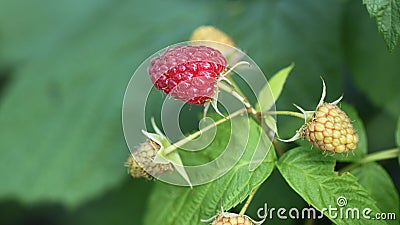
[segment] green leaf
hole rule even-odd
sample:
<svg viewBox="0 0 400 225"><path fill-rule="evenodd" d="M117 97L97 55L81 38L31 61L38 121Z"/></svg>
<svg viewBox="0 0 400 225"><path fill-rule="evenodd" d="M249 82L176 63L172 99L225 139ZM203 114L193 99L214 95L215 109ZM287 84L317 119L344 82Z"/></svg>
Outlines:
<svg viewBox="0 0 400 225"><path fill-rule="evenodd" d="M274 170L270 177L268 178L267 182L264 182L258 190L253 199L249 207L246 212L246 215L248 215L252 218L256 219L258 218L257 211L261 208L265 208L265 204L269 208L284 208L288 209L293 208L301 209L309 205L295 192L292 189L287 183L281 175L278 170ZM267 217L266 221L262 224L296 225L298 224L298 220L289 218L284 221L276 216L271 219Z"/></svg>
<svg viewBox="0 0 400 225"><path fill-rule="evenodd" d="M367 137L365 129L362 121L359 117L357 112L353 106L343 103L341 104L341 109L348 115L359 137L359 142L357 148L352 152L354 153L344 154L334 154L333 156L336 160L346 162L352 162L357 161L361 159L366 155L368 151L367 142Z"/></svg>
<svg viewBox="0 0 400 225"><path fill-rule="evenodd" d="M132 74L140 63L157 50L170 44L187 38L191 30L199 24L203 17L208 18L208 5L178 1L169 2L167 9L156 1L131 2L90 1L83 3L75 0L66 2L40 1L26 5L23 1L5 0L0 2L0 20L1 34L0 58L4 58L13 73L6 92L2 92L0 110L0 149L5 150L0 152L0 177L8 182L0 184L0 197L10 196L24 203L32 203L49 201L63 204L69 207L75 207L102 194L117 185L128 176L123 165L129 154L121 128L121 107L125 89ZM148 91L145 86L146 76L134 92L136 96L135 101L140 109L135 111L137 118L141 118ZM144 127L134 127L138 130L134 135L138 145L146 138L140 131ZM186 22L176 27L176 21ZM199 14L188 13L195 11Z"/></svg>
<svg viewBox="0 0 400 225"><path fill-rule="evenodd" d="M354 81L357 89L370 100L375 106L386 109L392 116L397 117L400 113L400 92L397 90L400 85L400 80L397 75L400 74L400 48L394 49L392 53L389 53L384 45L373 21L368 18L368 13L361 7L359 2L355 1L349 1L348 6L345 12L344 35L344 55L349 69L349 73ZM345 98L353 98L353 102L360 98L359 93L353 91L349 88L345 94ZM371 107L365 106L364 110L366 114L371 116ZM384 134L384 129L378 131ZM381 146L388 143L384 143L380 142ZM390 136L389 132L384 136Z"/></svg>
<svg viewBox="0 0 400 225"><path fill-rule="evenodd" d="M150 209L146 215L144 224L163 224L167 225L174 224L186 225L199 224L205 224L200 222L201 219L207 219L215 215L222 205L224 210L228 210L243 201L251 192L256 187L257 187L267 179L273 170L276 159L275 151L272 147L261 165L253 171L248 170L258 144L263 145L263 142L257 143L260 136L259 127L255 122L246 118L240 118L243 124L250 123L250 129L249 140L243 155L233 168L223 176L209 183L194 187L193 189L158 183L150 199L148 208ZM221 148L225 148L225 139L235 143L244 136L241 132L233 133L229 140L230 132L218 132L214 142L208 148L201 151L211 152L214 150L219 151ZM218 129L230 128L228 124L221 124ZM199 154L202 152L197 152L194 154Z"/></svg>
<svg viewBox="0 0 400 225"><path fill-rule="evenodd" d="M367 192L357 181L353 175L348 173L340 175L334 171L335 160L329 157L323 156L303 147L299 147L291 150L282 156L278 162L278 168L281 173L290 186L306 201L311 205L320 211L328 207L341 208L345 211L350 208L358 208L361 214L365 207L372 209L371 216L378 212L380 212L371 196ZM335 218L333 214L330 215L329 211L324 211L324 215L337 224L369 224L369 221L361 216L359 220L355 219L346 218L339 216ZM346 198L347 204L342 207L338 205L337 200L342 197ZM378 224L386 224L381 221L374 221Z"/></svg>
<svg viewBox="0 0 400 225"><path fill-rule="evenodd" d="M284 0L282 1L253 1L249 2L240 1L229 4L234 10L226 14L226 21L216 24L225 26L241 48L245 50L260 67L265 74L273 74L286 66L290 62L294 62L296 66L288 79L276 105L277 109L294 109L293 102L308 110L314 110L321 95L321 83L320 76L323 75L329 89L327 99L333 99L341 94L340 85L344 84L341 74L343 65L342 56L342 45L340 39L342 26L341 17L343 4L334 0L320 1L306 0L296 1ZM278 117L279 131L281 137L291 136L298 127L288 117ZM250 35L246 34L248 27L263 27ZM297 118L296 121L303 122Z"/></svg>
<svg viewBox="0 0 400 225"><path fill-rule="evenodd" d="M399 216L399 196L390 176L389 175L382 166L374 162L364 165L351 171L352 174L358 178L360 184L367 189L371 196L376 202L376 204L381 211L385 213L394 213ZM398 221L391 220L387 220L387 224L398 224Z"/></svg>
<svg viewBox="0 0 400 225"><path fill-rule="evenodd" d="M382 33L385 40L387 46L390 51L392 51L397 43L400 33L400 0L363 0L363 4L365 4L368 11L371 17L375 17L378 28L381 34Z"/></svg>
<svg viewBox="0 0 400 225"><path fill-rule="evenodd" d="M120 185L110 190L107 194L88 202L87 203L72 211L65 210L68 212L68 217L61 220L57 220L57 224L74 225L94 224L98 225L119 224L124 224L128 221L135 221L135 224L142 224L143 214L146 214L146 207L142 204L133 204L136 203L142 203L147 201L150 195L149 194L154 184L143 179L133 179L129 177ZM67 218L74 218L72 220Z"/></svg>
<svg viewBox="0 0 400 225"><path fill-rule="evenodd" d="M94 224L98 225L121 224L125 224L129 221L133 221L137 224L142 224L143 215L146 213L146 207L141 203L146 202L154 184L144 179L133 179L130 177L126 177L121 184L107 191L107 194L102 195L97 198L87 202L78 207L73 210L68 209L57 203L41 203L39 207L23 204L19 202L8 199L2 199L0 203L0 220L1 224L7 224L11 225L22 224L29 224L29 221L45 220L44 224L71 225L81 225Z"/></svg>
<svg viewBox="0 0 400 225"><path fill-rule="evenodd" d="M400 149L400 116L398 119L396 134L396 141L398 149ZM399 157L398 155L399 165L400 163L400 150L399 152Z"/></svg>
<svg viewBox="0 0 400 225"><path fill-rule="evenodd" d="M284 85L289 74L292 70L294 66L294 63L293 63L287 67L282 69L272 76L272 77L268 82L261 90L258 96L259 96L258 102L256 106L256 109L262 112L266 112L266 111L270 110L273 105L278 99L282 91Z"/></svg>

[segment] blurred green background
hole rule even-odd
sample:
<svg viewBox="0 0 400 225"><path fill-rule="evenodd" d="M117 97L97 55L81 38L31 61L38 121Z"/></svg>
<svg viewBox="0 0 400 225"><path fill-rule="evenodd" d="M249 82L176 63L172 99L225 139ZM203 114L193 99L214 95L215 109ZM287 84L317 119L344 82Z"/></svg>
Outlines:
<svg viewBox="0 0 400 225"><path fill-rule="evenodd" d="M194 29L202 25L213 25L229 34L239 46L253 58L268 77L293 61L296 65L277 104L277 109L295 110L291 104L295 102L306 109L314 109L320 97L321 83L319 76L323 76L328 86L327 101L332 101L344 92L344 101L356 107L366 127L370 152L394 147L396 123L400 112L400 47L389 53L382 37L377 30L375 20L371 19L361 1L328 0L324 1L308 0L224 1L158 1L154 0L136 1L87 0L83 1L17 0L0 0L0 224L140 224L147 207L146 203L153 187L153 182L130 179L123 165L129 153L124 140L121 123L121 110L124 91L131 76L140 63L156 51L169 45L187 40ZM289 206L305 204L275 172L258 193L250 211L254 211L265 202L278 206ZM280 117L278 124L282 136L290 136L302 121ZM392 177L397 188L400 188L400 170L396 159L380 162ZM296 224L296 221L280 221L286 224Z"/></svg>

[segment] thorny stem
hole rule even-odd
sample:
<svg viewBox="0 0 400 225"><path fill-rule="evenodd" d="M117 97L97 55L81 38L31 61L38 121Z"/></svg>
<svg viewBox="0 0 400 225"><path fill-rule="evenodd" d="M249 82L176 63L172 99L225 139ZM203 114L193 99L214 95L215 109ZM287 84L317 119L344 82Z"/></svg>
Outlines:
<svg viewBox="0 0 400 225"><path fill-rule="evenodd" d="M228 116L223 118L219 120L214 123L207 126L194 133L183 139L173 144L165 149L165 154L167 155L171 153L177 149L185 144L201 135L201 133L206 131L235 117L247 111L247 109L243 109L245 108L238 110Z"/></svg>
<svg viewBox="0 0 400 225"><path fill-rule="evenodd" d="M258 190L260 186L260 185L256 187L251 193L248 197L244 205L239 213L239 215L244 215L253 198L254 198L254 196Z"/></svg>
<svg viewBox="0 0 400 225"><path fill-rule="evenodd" d="M399 156L399 150L398 148L394 148L394 149L385 150L370 154L366 156L362 159L359 161L349 165L339 170L339 173L342 173L350 171L364 164L371 162L388 159L395 158Z"/></svg>

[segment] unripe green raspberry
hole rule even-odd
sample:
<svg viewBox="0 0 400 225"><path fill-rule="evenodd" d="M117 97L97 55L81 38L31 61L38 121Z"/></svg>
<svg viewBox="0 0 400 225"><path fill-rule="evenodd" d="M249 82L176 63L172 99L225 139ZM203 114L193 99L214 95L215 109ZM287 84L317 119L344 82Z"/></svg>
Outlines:
<svg viewBox="0 0 400 225"><path fill-rule="evenodd" d="M234 215L228 216L221 214L220 213L212 223L212 225L254 225L254 224L249 217L240 215Z"/></svg>
<svg viewBox="0 0 400 225"><path fill-rule="evenodd" d="M359 138L354 128L345 112L340 109L336 104L326 103L322 103L317 109L311 119L311 120L304 124L300 131L301 137L309 141L314 146L324 151L329 151L335 153L342 153L354 150L357 146Z"/></svg>
<svg viewBox="0 0 400 225"><path fill-rule="evenodd" d="M128 172L132 177L136 178L143 177L150 180L152 176L157 176L165 173L174 169L171 163L164 164L158 163L154 163L153 161L160 147L157 143L148 139L139 146L137 150L130 155L125 165L128 167Z"/></svg>

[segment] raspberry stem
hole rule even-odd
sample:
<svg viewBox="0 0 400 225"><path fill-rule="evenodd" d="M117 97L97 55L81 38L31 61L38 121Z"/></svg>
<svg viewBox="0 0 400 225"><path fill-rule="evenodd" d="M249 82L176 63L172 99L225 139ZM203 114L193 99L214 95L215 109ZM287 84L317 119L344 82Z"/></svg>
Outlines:
<svg viewBox="0 0 400 225"><path fill-rule="evenodd" d="M221 82L219 84L218 82L218 87L222 90L223 90L230 94L234 97L236 98L244 104L248 112L249 112L253 115L256 115L257 113L257 112L251 105L247 100L246 98L239 94L231 87Z"/></svg>
<svg viewBox="0 0 400 225"><path fill-rule="evenodd" d="M240 109L225 117L219 120L214 123L207 126L192 134L185 138L180 140L175 143L174 143L165 149L164 153L167 155L173 152L178 148L201 135L201 133L206 131L223 123L233 118L246 112L248 110L244 109Z"/></svg>
<svg viewBox="0 0 400 225"><path fill-rule="evenodd" d="M251 66L249 65L251 64L246 61L241 61L230 67L227 71L222 74L221 75L219 79L220 81L224 80L230 84L233 88L239 95L244 96L243 92L241 90L235 81L231 78L232 73L236 67L246 64L246 65Z"/></svg>
<svg viewBox="0 0 400 225"><path fill-rule="evenodd" d="M268 112L264 112L263 115L285 115L299 118L304 119L304 115L300 113L296 112L288 111L266 111Z"/></svg>
<svg viewBox="0 0 400 225"><path fill-rule="evenodd" d="M260 185L258 186L251 192L246 201L244 205L239 213L239 215L244 215L253 198L254 198L254 196L258 190L260 186Z"/></svg>
<svg viewBox="0 0 400 225"><path fill-rule="evenodd" d="M236 64L229 68L229 70L225 72L223 76L224 76L224 77L228 75L233 71L234 71L235 68L241 65L246 65L250 66L250 63L246 61L241 61L237 63Z"/></svg>
<svg viewBox="0 0 400 225"><path fill-rule="evenodd" d="M357 162L351 164L339 170L339 174L340 173L348 172L362 165L367 163L376 161L389 159L396 158L399 156L399 152L400 152L399 148L395 148L393 149L385 150L376 152L376 153L369 154Z"/></svg>
<svg viewBox="0 0 400 225"><path fill-rule="evenodd" d="M243 97L244 95L243 93L237 84L232 78L231 75L230 77L228 73L226 76L226 78L231 84L234 90L236 90L238 94L242 95Z"/></svg>

